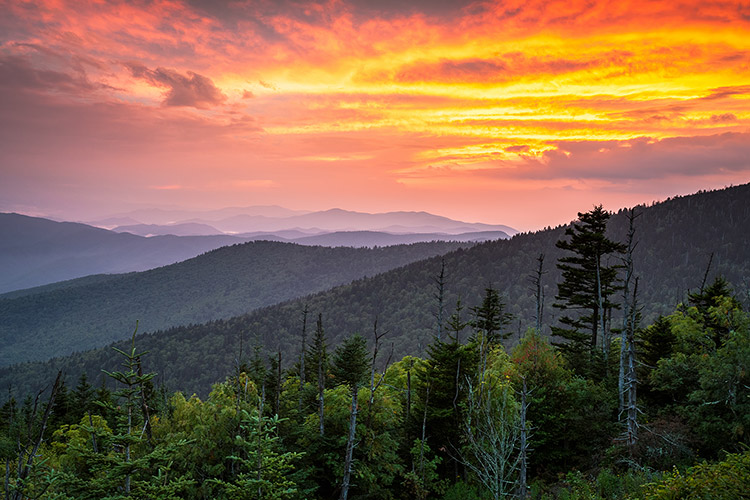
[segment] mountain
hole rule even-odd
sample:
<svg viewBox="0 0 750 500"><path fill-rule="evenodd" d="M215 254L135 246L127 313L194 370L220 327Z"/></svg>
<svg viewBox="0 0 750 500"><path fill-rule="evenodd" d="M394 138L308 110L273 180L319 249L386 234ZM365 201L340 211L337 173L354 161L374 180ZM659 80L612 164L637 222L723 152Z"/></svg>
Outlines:
<svg viewBox="0 0 750 500"><path fill-rule="evenodd" d="M502 231L480 231L454 234L440 233L403 232L409 229L402 226L394 233L379 231L343 231L329 232L314 228L307 229L311 234L295 229L280 230L272 232L262 232L235 234L234 236L247 240L256 241L262 240L292 242L304 245L365 247L384 246L416 243L420 242L443 241L480 242L494 239L509 238L508 234ZM197 223L181 223L169 225L143 224L116 227L111 230L118 232L124 232L149 237L157 235L193 236L202 235L221 234L219 230L209 225Z"/></svg>
<svg viewBox="0 0 750 500"><path fill-rule="evenodd" d="M334 248L259 241L220 248L183 262L143 272L112 276L92 276L30 291L0 297L0 366L28 360L38 360L104 345L112 341L129 337L138 320L142 332L226 318L389 270L417 260L445 253L467 244L439 242L392 246L374 249Z"/></svg>
<svg viewBox="0 0 750 500"><path fill-rule="evenodd" d="M554 264L563 253L554 243L564 237L565 226L537 232L518 234L510 239L487 242L422 261L309 296L256 310L246 315L200 325L193 325L140 335L136 340L139 348L150 352L144 360L148 369L159 372L159 380L170 388L205 394L212 383L230 374L240 353L240 346L257 342L268 351L282 350L284 366L289 367L298 357L303 306L309 304L308 325L321 312L329 346L334 346L346 335L359 331L368 337L376 318L380 332L389 331L384 341L393 345L395 359L406 353L423 354L435 331L435 279L444 261L446 272L445 315L452 313L459 294L465 307L461 318L470 319L469 307L480 303L485 287L491 284L500 291L509 311L515 315L509 330L514 334L509 342L514 343L526 328L534 324L535 303L529 277L537 266L538 255L544 254L544 334L555 321L556 309L552 307L560 275ZM638 206L635 260L635 275L640 276L639 295L644 325L653 321L658 314L670 313L689 291L699 289L706 275L710 281L720 274L734 284L738 297L749 306L748 283L750 260L747 242L750 231L750 184L675 198L648 206ZM47 384L58 368L64 369L71 381L83 371L96 378L102 369L117 366L117 356L109 347L37 363L28 363L0 369L0 387L15 386L22 395ZM609 226L609 237L623 241L627 230L627 215L622 211L612 216ZM614 324L620 321L615 312Z"/></svg>
<svg viewBox="0 0 750 500"><path fill-rule="evenodd" d="M223 234L219 230L207 224L191 223L177 223L175 224L162 225L154 224L142 224L124 225L115 227L111 230L119 233L125 232L141 236L152 237L150 236L164 235L187 236L205 236Z"/></svg>
<svg viewBox="0 0 750 500"><path fill-rule="evenodd" d="M59 222L11 213L0 213L0 293L27 288L94 274L140 271L182 261L218 247L234 244L246 240L228 235L179 237L175 236L162 236L147 238L127 233L118 233L78 223Z"/></svg>
<svg viewBox="0 0 750 500"><path fill-rule="evenodd" d="M238 215L218 220L203 218L198 218L190 221L211 225L225 232L232 233L241 233L255 231L275 232L279 230L316 228L325 231L373 231L411 233L441 233L454 234L478 231L502 231L510 235L518 232L509 226L462 222L424 212L393 212L373 214L335 209L285 217L271 217L263 215Z"/></svg>
<svg viewBox="0 0 750 500"><path fill-rule="evenodd" d="M251 233L269 233L280 235L280 231L295 230L310 233L353 231L375 231L400 234L415 233L435 233L456 234L483 231L501 231L513 236L517 231L510 226L463 222L423 212L407 212L367 213L335 209L313 212L295 211L275 206L261 206L257 207L231 208L203 212L159 209L134 211L89 222L89 224L110 229L125 226L137 234L175 234L164 232L180 224L196 224L213 228L218 233L238 234ZM136 227L140 225L149 227Z"/></svg>
<svg viewBox="0 0 750 500"><path fill-rule="evenodd" d="M305 245L381 246L426 241L477 241L513 233L512 229L502 226L463 223L425 213L364 214L339 210L303 214L278 207L251 207L217 210L207 214L225 218L215 221L218 227L199 221L158 224L133 224L119 225L112 231L80 223L62 222L10 213L0 213L0 293L24 289L95 274L121 273L151 269L181 261L219 247L252 240L295 241ZM349 227L361 223L365 229L395 221L411 225L390 226L404 236L397 238L389 234L376 235L372 234L358 238L353 235L327 235L343 226ZM153 217L161 220L194 214L190 212L157 211ZM143 217L146 213L137 211L107 221L132 221L134 216ZM473 232L501 226L507 230L490 229L488 235L462 236L464 232ZM253 209L258 215L237 213ZM430 233L423 236L409 235L416 232ZM239 231L254 226L254 232ZM429 221L431 226L418 226ZM224 234L225 231L243 234Z"/></svg>
<svg viewBox="0 0 750 500"><path fill-rule="evenodd" d="M307 245L365 247L384 246L400 244L408 244L420 242L442 241L477 242L510 238L507 233L500 231L488 231L453 234L437 233L418 233L396 234L373 231L342 231L296 238L292 240L296 243Z"/></svg>

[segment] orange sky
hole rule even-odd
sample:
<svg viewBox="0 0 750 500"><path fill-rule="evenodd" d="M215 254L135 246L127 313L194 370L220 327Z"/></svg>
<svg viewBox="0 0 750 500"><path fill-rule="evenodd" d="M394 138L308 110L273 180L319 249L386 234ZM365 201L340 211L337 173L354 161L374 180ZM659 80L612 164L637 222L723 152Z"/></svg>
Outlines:
<svg viewBox="0 0 750 500"><path fill-rule="evenodd" d="M483 2L367 0L318 2L293 1L233 2L194 1L93 2L57 0L33 2L0 1L0 210L85 219L144 206L178 206L194 208L275 204L297 209L341 208L366 211L424 210L458 219L506 224L525 230L566 222L598 202L610 210L694 191L750 181L750 2L692 1L529 1Z"/></svg>

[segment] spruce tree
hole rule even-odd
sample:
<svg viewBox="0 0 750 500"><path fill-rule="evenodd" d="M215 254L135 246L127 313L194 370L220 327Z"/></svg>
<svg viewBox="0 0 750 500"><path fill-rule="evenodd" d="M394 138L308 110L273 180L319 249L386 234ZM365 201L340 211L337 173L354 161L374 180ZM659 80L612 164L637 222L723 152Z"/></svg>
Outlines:
<svg viewBox="0 0 750 500"><path fill-rule="evenodd" d="M306 354L306 369L312 371L314 376L307 375L307 378L317 380L318 398L319 428L320 437L324 437L324 393L326 386L326 381L328 370L328 360L326 340L322 322L322 314L319 313L311 346Z"/></svg>
<svg viewBox="0 0 750 500"><path fill-rule="evenodd" d="M578 214L579 220L566 229L565 234L568 238L557 242L556 247L572 253L559 258L557 266L562 274L562 280L558 285L555 307L561 309L564 315L560 319L561 326L552 327L552 334L567 341L557 344L569 360L573 368L584 373L590 369L591 358L597 354L596 349L600 339L606 334L606 320L608 312L619 307L609 299L619 289L618 276L619 265L609 265L607 257L622 253L626 250L623 244L610 240L606 235L607 224L611 214L600 205L587 212ZM603 343L606 349L606 338Z"/></svg>
<svg viewBox="0 0 750 500"><path fill-rule="evenodd" d="M347 500L348 492L350 485L353 457L353 450L355 445L358 398L358 390L365 381L370 369L369 357L365 339L356 334L346 339L342 345L335 351L334 366L334 373L339 384L349 386L351 393L351 404L349 430L348 435L340 500Z"/></svg>

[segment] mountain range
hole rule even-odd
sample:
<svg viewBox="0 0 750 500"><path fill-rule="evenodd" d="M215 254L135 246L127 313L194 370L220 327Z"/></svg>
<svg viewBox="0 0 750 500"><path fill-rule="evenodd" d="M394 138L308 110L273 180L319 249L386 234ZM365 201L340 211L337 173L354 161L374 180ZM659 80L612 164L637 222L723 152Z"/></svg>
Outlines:
<svg viewBox="0 0 750 500"><path fill-rule="evenodd" d="M422 354L437 332L436 276L445 265L444 317L454 311L459 296L463 304L462 319L471 318L471 307L479 304L487 286L497 288L514 319L508 327L511 345L534 321L535 301L529 277L537 267L537 259L544 254L543 288L545 299L543 333L549 335L549 326L556 323L557 308L552 307L560 274L555 264L564 253L555 244L565 237L565 225L537 232L517 234L510 239L487 242L415 262L397 269L227 319L148 332L135 338L140 349L148 350L148 369L160 372L159 380L170 388L205 394L212 383L224 378L256 342L266 352L282 351L284 366L289 367L298 357L303 308L309 308L308 325L320 313L330 347L354 331L368 335L377 319L379 331L388 333L384 341L393 348L396 359L403 354ZM721 275L733 283L738 300L750 305L750 256L747 251L747 236L750 232L750 184L637 206L635 274L640 277L639 294L642 324L649 324L660 314L668 314L685 299L688 291L700 288L705 281ZM40 388L59 367L72 377L84 372L95 378L102 367L116 366L116 354L108 347L69 356L0 369L0 385L18 387L21 392ZM609 237L623 242L627 231L627 216L623 210L613 215L608 226ZM612 317L615 326L620 318Z"/></svg>
<svg viewBox="0 0 750 500"><path fill-rule="evenodd" d="M272 233L288 230L296 230L308 234L345 231L373 231L397 234L432 233L452 235L480 231L500 231L512 236L518 231L505 225L463 222L424 212L412 212L402 211L382 213L366 213L339 209L311 212L292 211L281 207L247 207L205 212L155 211L151 213L139 211L122 214L102 220L88 222L92 225L106 226L116 231L135 230L139 235L148 230L155 234L166 234L165 231L177 231L183 234L197 235L226 233L243 236L247 233L267 232ZM112 224L118 221L125 223Z"/></svg>
<svg viewBox="0 0 750 500"><path fill-rule="evenodd" d="M61 222L11 213L0 213L0 294L91 275L142 271L183 261L213 249L242 242L262 240L293 242L308 245L370 247L432 241L485 241L489 239L506 238L517 231L507 226L465 223L421 212L396 212L380 214L368 214L338 210L308 213L295 212L279 207L252 207L244 209L228 209L204 213L173 211L156 211L147 219L148 212L137 211L93 222L103 225L128 221L129 225L115 227L111 230L81 223ZM199 214L214 218L210 222L188 221L161 224L139 222L135 217L162 222L181 216L195 216ZM390 228L392 232L368 229L375 227ZM366 231L349 231L352 226Z"/></svg>

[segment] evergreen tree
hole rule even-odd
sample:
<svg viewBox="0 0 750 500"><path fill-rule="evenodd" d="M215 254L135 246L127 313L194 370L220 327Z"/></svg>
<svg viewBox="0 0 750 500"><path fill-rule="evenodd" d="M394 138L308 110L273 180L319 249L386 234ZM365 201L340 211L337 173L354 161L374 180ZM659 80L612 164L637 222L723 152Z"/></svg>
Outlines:
<svg viewBox="0 0 750 500"><path fill-rule="evenodd" d="M324 394L328 371L328 364L327 345L322 322L322 314L319 313L311 347L306 354L306 368L314 372L314 376L309 376L306 378L317 380L318 394L319 432L321 437L324 437Z"/></svg>
<svg viewBox="0 0 750 500"><path fill-rule="evenodd" d="M350 420L344 465L344 471L340 496L340 500L347 500L353 465L353 452L356 436L356 423L358 411L358 392L360 387L365 381L370 369L369 358L365 339L356 334L346 339L342 345L335 351L334 366L334 374L339 384L349 386L351 393L351 401Z"/></svg>
<svg viewBox="0 0 750 500"><path fill-rule="evenodd" d="M509 336L510 332L502 333L503 327L510 323L512 319L512 314L505 312L505 305L500 298L499 292L490 285L485 290L485 295L481 305L471 309L475 315L475 319L471 323L477 334L481 334L487 345L495 344Z"/></svg>
<svg viewBox="0 0 750 500"><path fill-rule="evenodd" d="M625 252L625 246L609 239L605 233L610 215L600 204L590 211L578 214L579 220L566 229L565 233L568 239L557 241L556 247L574 253L560 258L557 265L562 274L562 280L558 285L557 302L553 305L565 313L560 319L561 326L552 327L552 334L568 341L558 345L571 363L574 369L585 374L590 370L591 357L597 354L596 348L601 337L603 350L608 347L606 320L610 311L619 307L609 299L619 289L618 278L619 265L608 265L607 257ZM574 310L578 314L570 314Z"/></svg>

